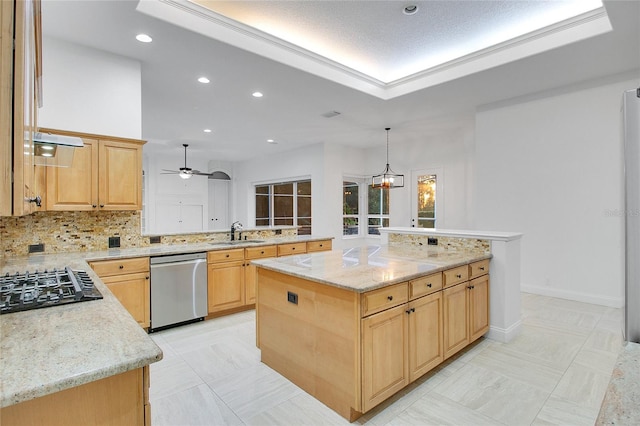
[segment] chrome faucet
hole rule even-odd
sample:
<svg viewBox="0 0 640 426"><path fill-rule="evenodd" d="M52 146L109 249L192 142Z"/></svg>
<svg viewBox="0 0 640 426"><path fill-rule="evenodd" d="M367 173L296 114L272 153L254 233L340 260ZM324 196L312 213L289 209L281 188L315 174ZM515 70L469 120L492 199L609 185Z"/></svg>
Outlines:
<svg viewBox="0 0 640 426"><path fill-rule="evenodd" d="M235 221L237 222L232 223L231 228L231 241L234 241L235 239L235 232L238 231L242 231L243 227L242 223L239 221Z"/></svg>

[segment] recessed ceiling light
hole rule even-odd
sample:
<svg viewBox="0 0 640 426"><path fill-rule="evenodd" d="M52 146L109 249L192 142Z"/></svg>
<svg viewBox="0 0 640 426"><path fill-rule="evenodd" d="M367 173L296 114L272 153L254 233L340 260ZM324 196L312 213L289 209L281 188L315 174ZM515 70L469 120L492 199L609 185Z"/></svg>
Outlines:
<svg viewBox="0 0 640 426"><path fill-rule="evenodd" d="M406 15L412 15L418 12L418 6L416 5L408 5L403 8L403 13Z"/></svg>
<svg viewBox="0 0 640 426"><path fill-rule="evenodd" d="M149 35L141 33L141 34L136 35L136 39L141 42L145 43L149 43L152 42L152 37L149 36Z"/></svg>
<svg viewBox="0 0 640 426"><path fill-rule="evenodd" d="M205 84L210 83L210 80L206 77L203 76L198 78L198 82Z"/></svg>
<svg viewBox="0 0 640 426"><path fill-rule="evenodd" d="M267 142L271 144L277 144L277 142L275 140L271 139L267 139Z"/></svg>
<svg viewBox="0 0 640 426"><path fill-rule="evenodd" d="M206 133L210 133L213 131L210 129L204 129L204 132Z"/></svg>
<svg viewBox="0 0 640 426"><path fill-rule="evenodd" d="M263 93L262 93L258 91L257 91L253 93L252 92L252 96L258 98L259 98L263 97Z"/></svg>

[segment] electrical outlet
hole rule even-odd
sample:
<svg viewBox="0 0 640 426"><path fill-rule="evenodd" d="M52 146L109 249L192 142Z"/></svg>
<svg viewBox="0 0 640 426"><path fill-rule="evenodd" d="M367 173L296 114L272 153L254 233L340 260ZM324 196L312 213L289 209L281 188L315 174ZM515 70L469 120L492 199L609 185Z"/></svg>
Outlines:
<svg viewBox="0 0 640 426"><path fill-rule="evenodd" d="M28 248L28 253L40 253L45 251L45 248L43 243L39 243L41 244L37 244L29 245Z"/></svg>
<svg viewBox="0 0 640 426"><path fill-rule="evenodd" d="M157 244L161 243L161 236L151 236L150 239L150 244Z"/></svg>
<svg viewBox="0 0 640 426"><path fill-rule="evenodd" d="M428 237L428 245L438 245L438 239L433 237Z"/></svg>
<svg viewBox="0 0 640 426"><path fill-rule="evenodd" d="M287 293L287 298L288 302L298 305L298 295L289 291Z"/></svg>
<svg viewBox="0 0 640 426"><path fill-rule="evenodd" d="M280 235L282 234L282 230L280 229L276 229L275 231L275 235Z"/></svg>
<svg viewBox="0 0 640 426"><path fill-rule="evenodd" d="M109 237L108 240L108 248L119 248L120 246L120 237L116 236L117 237Z"/></svg>

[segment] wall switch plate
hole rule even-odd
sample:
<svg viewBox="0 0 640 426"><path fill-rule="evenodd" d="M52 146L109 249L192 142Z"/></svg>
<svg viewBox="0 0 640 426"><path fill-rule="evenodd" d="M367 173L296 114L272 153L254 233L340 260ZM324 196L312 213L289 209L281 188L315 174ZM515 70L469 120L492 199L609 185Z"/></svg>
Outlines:
<svg viewBox="0 0 640 426"><path fill-rule="evenodd" d="M298 305L298 295L289 291L288 290L287 295L288 302Z"/></svg>
<svg viewBox="0 0 640 426"><path fill-rule="evenodd" d="M38 244L28 245L28 253L40 253L45 251L44 244L42 243Z"/></svg>
<svg viewBox="0 0 640 426"><path fill-rule="evenodd" d="M428 245L438 245L438 239L433 237L428 237Z"/></svg>
<svg viewBox="0 0 640 426"><path fill-rule="evenodd" d="M120 237L109 237L108 240L108 248L119 248L120 246Z"/></svg>
<svg viewBox="0 0 640 426"><path fill-rule="evenodd" d="M157 244L161 243L161 236L151 236L150 239L150 244Z"/></svg>

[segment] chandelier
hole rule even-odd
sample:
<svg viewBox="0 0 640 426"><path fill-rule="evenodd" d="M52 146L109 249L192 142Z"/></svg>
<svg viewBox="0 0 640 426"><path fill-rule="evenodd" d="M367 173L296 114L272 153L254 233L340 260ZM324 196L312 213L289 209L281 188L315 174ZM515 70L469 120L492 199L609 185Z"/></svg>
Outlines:
<svg viewBox="0 0 640 426"><path fill-rule="evenodd" d="M400 174L396 174L389 166L389 132L390 128L385 128L387 134L386 149L387 147L386 156L386 166L384 170L381 174L375 175L372 178L372 188L396 188L404 186L404 175Z"/></svg>

